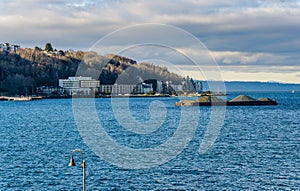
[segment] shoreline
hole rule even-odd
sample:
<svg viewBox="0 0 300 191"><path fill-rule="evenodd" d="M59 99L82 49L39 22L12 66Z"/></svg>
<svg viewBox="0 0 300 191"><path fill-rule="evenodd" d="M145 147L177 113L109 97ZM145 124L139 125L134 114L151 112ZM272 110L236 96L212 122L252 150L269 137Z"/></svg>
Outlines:
<svg viewBox="0 0 300 191"><path fill-rule="evenodd" d="M83 95L85 96L81 96L75 95L77 96L66 96L50 97L44 97L41 99L64 99L77 98L75 99L80 98L98 98L96 99L101 98L99 99L104 98L128 98L126 97L133 98L141 98L162 97L176 97L178 96L164 95L121 95L105 96L89 96Z"/></svg>
<svg viewBox="0 0 300 191"><path fill-rule="evenodd" d="M146 98L165 97L177 97L179 96L165 95L122 95L104 96L86 96L88 95L81 96L75 95L77 96L0 96L0 101L31 101L45 99L69 99L76 98L74 99L80 98L94 98L98 99L105 98L142 98Z"/></svg>

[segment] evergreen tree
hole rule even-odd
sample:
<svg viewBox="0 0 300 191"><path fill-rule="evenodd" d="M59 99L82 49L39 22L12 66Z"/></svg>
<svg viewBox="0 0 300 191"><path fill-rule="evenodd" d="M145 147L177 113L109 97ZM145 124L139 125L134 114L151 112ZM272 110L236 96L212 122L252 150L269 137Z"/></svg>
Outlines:
<svg viewBox="0 0 300 191"><path fill-rule="evenodd" d="M36 46L35 45L34 50L39 51L43 50L39 47L37 46Z"/></svg>
<svg viewBox="0 0 300 191"><path fill-rule="evenodd" d="M53 51L53 47L52 47L51 43L46 43L45 45L45 49L44 50L49 52L52 51Z"/></svg>
<svg viewBox="0 0 300 191"><path fill-rule="evenodd" d="M65 52L63 50L59 50L58 53L59 55L64 56L65 56Z"/></svg>

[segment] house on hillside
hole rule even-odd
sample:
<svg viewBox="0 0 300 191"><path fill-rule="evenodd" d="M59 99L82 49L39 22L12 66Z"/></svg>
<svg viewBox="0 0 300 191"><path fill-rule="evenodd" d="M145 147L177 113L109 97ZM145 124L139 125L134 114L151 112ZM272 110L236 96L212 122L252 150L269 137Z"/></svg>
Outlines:
<svg viewBox="0 0 300 191"><path fill-rule="evenodd" d="M0 50L2 51L9 52L13 51L15 52L21 47L19 45L15 45L8 43L0 43Z"/></svg>

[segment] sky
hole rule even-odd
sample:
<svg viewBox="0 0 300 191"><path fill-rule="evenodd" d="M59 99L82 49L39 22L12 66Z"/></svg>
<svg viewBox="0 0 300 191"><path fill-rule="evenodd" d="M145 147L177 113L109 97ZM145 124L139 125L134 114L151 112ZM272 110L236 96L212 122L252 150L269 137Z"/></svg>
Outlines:
<svg viewBox="0 0 300 191"><path fill-rule="evenodd" d="M133 26L130 38L143 38L143 34L149 35L153 34L158 35L160 39L164 38L178 42L181 46L171 45L176 51L170 53L168 59L164 61L163 48L159 48L157 53L149 51L154 49L142 47L132 48L127 53L138 61L148 61L159 64L164 62L174 72L179 65L181 72L197 79L214 79L213 74L199 75L199 69L195 69L195 64L189 64L177 56L183 51L192 57L202 57L202 49L198 51L194 45L200 43L202 47L207 49L205 57L211 56L216 65L210 70L218 70L222 79L228 81L265 81L291 83L300 83L300 0L238 0L222 1L212 0L208 1L190 0L101 0L12 0L8 1L0 1L0 43L8 42L30 48L38 46L43 48L46 42L51 42L55 49L91 50L101 39L106 38L115 46L127 46L129 45L113 41L117 39L125 39L127 27L150 23L163 24L169 28L161 35L155 32L155 25L147 30L137 30ZM189 41L174 33L168 35L172 27L177 31L186 32L187 36L193 36L195 44L188 44ZM113 38L115 34L119 34L118 38ZM140 56L147 51L147 56ZM154 41L158 39L149 38Z"/></svg>

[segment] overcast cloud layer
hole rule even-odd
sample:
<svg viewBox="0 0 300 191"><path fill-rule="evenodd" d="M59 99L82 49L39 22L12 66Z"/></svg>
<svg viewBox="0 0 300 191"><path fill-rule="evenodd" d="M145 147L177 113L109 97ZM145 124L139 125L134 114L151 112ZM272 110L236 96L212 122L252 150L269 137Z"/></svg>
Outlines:
<svg viewBox="0 0 300 191"><path fill-rule="evenodd" d="M173 1L169 0L165 1L105 0L12 0L0 2L0 42L9 42L19 44L23 47L43 46L47 42L51 42L56 49L80 49L87 50L96 42L105 35L120 28L135 24L152 23L160 23L169 24L184 29L198 38L212 53L221 69L224 80L269 81L300 83L300 1L296 0L287 1L283 0L244 0L218 1L214 0L208 1L186 0ZM186 65L186 71L192 76L197 76L193 67Z"/></svg>

